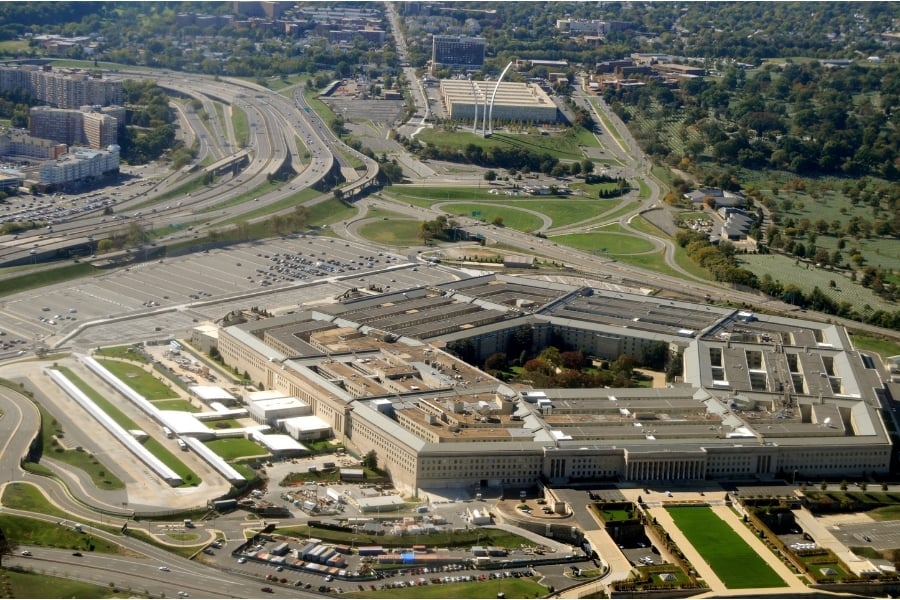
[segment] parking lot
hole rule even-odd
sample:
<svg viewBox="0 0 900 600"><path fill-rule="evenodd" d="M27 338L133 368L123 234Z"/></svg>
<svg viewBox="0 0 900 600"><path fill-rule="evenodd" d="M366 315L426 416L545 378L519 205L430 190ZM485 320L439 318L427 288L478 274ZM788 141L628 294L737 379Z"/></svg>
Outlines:
<svg viewBox="0 0 900 600"><path fill-rule="evenodd" d="M452 276L439 268L418 269L415 261L401 255L375 251L365 246L321 236L295 236L214 249L186 256L132 264L94 277L48 287L38 303L28 292L4 299L4 335L0 335L0 351L11 353L30 349L39 343L51 345L87 322L119 318L118 322L93 326L73 336L72 345L88 348L136 339L155 339L187 335L196 322L220 318L232 310L256 306L277 314L334 299L352 288L395 291L452 280Z"/></svg>

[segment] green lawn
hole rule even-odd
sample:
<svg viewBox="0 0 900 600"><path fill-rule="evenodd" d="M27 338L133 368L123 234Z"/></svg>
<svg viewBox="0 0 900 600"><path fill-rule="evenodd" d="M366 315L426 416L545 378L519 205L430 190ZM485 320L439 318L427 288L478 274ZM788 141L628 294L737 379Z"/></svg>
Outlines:
<svg viewBox="0 0 900 600"><path fill-rule="evenodd" d="M313 188L305 188L281 200L250 211L244 212L224 221L220 221L219 225L227 225L239 223L246 223L254 219L275 213L308 201L321 195L321 193ZM249 230L249 237L253 239L271 237L272 233L270 225L264 221L250 225ZM254 198L259 195L260 191L257 187ZM247 202L249 198L244 198L243 202Z"/></svg>
<svg viewBox="0 0 900 600"><path fill-rule="evenodd" d="M619 257L621 255L638 254L652 251L654 247L653 243L645 239L629 234L614 232L597 232L595 233L580 233L555 236L551 238L554 242L588 252L595 252L599 255Z"/></svg>
<svg viewBox="0 0 900 600"><path fill-rule="evenodd" d="M68 520L70 516L55 505L49 502L41 490L33 484L16 482L5 487L2 496L2 502L3 506L14 509L40 513Z"/></svg>
<svg viewBox="0 0 900 600"><path fill-rule="evenodd" d="M27 517L0 514L0 529L8 539L14 540L21 545L31 545L112 554L119 553L122 549L119 545L102 538L86 533L77 532L69 526Z"/></svg>
<svg viewBox="0 0 900 600"><path fill-rule="evenodd" d="M22 572L5 569L0 574L3 588L7 597L27 599L56 598L94 599L105 598L123 598L148 597L140 591L131 591L105 585L99 585L48 575L42 572Z"/></svg>
<svg viewBox="0 0 900 600"><path fill-rule="evenodd" d="M171 399L178 395L164 383L142 368L129 363L113 360L98 359L99 363L124 383L150 401L167 399Z"/></svg>
<svg viewBox="0 0 900 600"><path fill-rule="evenodd" d="M786 584L771 567L724 521L720 518L708 507L672 507L667 509L678 527L729 589L782 587Z"/></svg>
<svg viewBox="0 0 900 600"><path fill-rule="evenodd" d="M410 219L389 219L387 220L368 222L359 227L358 233L363 237L374 242L393 246L406 247L420 245L424 242L419 235L422 222Z"/></svg>
<svg viewBox="0 0 900 600"><path fill-rule="evenodd" d="M477 200L494 201L498 199L497 195L490 194L490 190L495 188L488 187L486 183L483 187L425 187L396 185L386 189L381 193L389 198L423 207L430 207L436 203L460 200L467 201ZM507 196L501 196L505 200Z"/></svg>
<svg viewBox="0 0 900 600"><path fill-rule="evenodd" d="M86 262L75 264L66 264L62 266L46 269L42 269L32 273L28 273L4 279L0 291L0 297L6 296L23 291L40 288L54 284L81 278L97 273L99 271Z"/></svg>
<svg viewBox="0 0 900 600"><path fill-rule="evenodd" d="M472 599L505 597L518 599L539 598L544 597L549 589L532 579L523 577L497 580L489 580L482 582L470 582L420 586L383 590L345 593L342 597L357 598L411 598L415 599L444 598Z"/></svg>
<svg viewBox="0 0 900 600"><path fill-rule="evenodd" d="M205 445L212 450L226 461L232 461L240 458L260 456L269 456L268 451L258 443L248 439L242 438L224 438L205 442Z"/></svg>
<svg viewBox="0 0 900 600"><path fill-rule="evenodd" d="M519 206L539 212L551 218L551 227L556 228L562 227L596 218L606 212L612 210L619 204L619 200L609 200L584 199L577 197L569 198L553 198L537 200L518 200L514 203L506 202L512 206Z"/></svg>
<svg viewBox="0 0 900 600"><path fill-rule="evenodd" d="M355 206L351 204L332 198L309 207L309 221L310 225L320 226L349 219L353 217L357 214L357 210Z"/></svg>
<svg viewBox="0 0 900 600"><path fill-rule="evenodd" d="M539 217L510 206L502 205L458 203L444 204L442 208L453 215L470 216L491 224L496 218L502 219L503 226L519 231L530 232L539 229L543 223ZM475 215L472 213L480 213Z"/></svg>
<svg viewBox="0 0 900 600"><path fill-rule="evenodd" d="M856 349L878 353L884 359L891 356L900 355L900 342L893 340L866 335L851 333L850 337L853 344Z"/></svg>
<svg viewBox="0 0 900 600"><path fill-rule="evenodd" d="M580 160L584 158L584 154L579 146L587 145L588 140L583 136L577 136L572 131L562 134L538 135L497 132L487 138L474 134L469 130L446 131L442 129L423 129L416 137L427 144L442 147L447 147L464 150L470 143L480 147L486 152L494 148L520 148L539 155L546 154L559 159ZM595 140L591 145L599 146Z"/></svg>
<svg viewBox="0 0 900 600"><path fill-rule="evenodd" d="M684 248L676 244L674 257L676 264L699 279L712 280L711 275L705 270L691 260L687 255ZM634 229L646 234L651 237L662 238L672 240L672 238L652 223L642 216L637 216L629 221L629 225Z"/></svg>
<svg viewBox="0 0 900 600"><path fill-rule="evenodd" d="M249 129L247 116L245 111L235 105L231 105L232 115L232 121L236 144L240 148L244 148L249 143Z"/></svg>
<svg viewBox="0 0 900 600"><path fill-rule="evenodd" d="M101 357L105 358L122 359L146 363L148 362L141 353L134 350L132 346L127 345L125 346L117 346L101 348L97 349L94 353L94 357L98 359Z"/></svg>

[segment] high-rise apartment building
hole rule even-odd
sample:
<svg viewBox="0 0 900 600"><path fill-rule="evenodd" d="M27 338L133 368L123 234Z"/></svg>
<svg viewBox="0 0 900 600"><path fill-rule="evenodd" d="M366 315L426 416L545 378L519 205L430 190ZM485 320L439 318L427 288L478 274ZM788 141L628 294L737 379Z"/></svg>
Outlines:
<svg viewBox="0 0 900 600"><path fill-rule="evenodd" d="M123 91L122 82L99 78L80 70L71 70L57 71L31 65L22 65L13 67L0 67L0 90L15 89L24 91L34 99L55 108L77 108L84 105L93 105L104 106L123 103Z"/></svg>
<svg viewBox="0 0 900 600"><path fill-rule="evenodd" d="M29 129L32 137L43 138L70 145L85 145L94 149L102 149L117 143L119 120L110 113L117 114L125 111L102 111L86 105L79 110L61 109L41 106L30 109Z"/></svg>

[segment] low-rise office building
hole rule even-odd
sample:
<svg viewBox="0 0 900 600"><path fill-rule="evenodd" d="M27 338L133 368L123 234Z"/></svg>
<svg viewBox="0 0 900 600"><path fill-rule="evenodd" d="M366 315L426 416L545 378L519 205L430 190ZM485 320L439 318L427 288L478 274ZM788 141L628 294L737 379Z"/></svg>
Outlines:
<svg viewBox="0 0 900 600"><path fill-rule="evenodd" d="M490 274L407 292L344 301L321 309L268 320L275 327L293 326L323 334L329 329L356 329L368 350L290 359L261 343L267 320L223 328L220 334L220 351L226 362L272 388L308 401L311 413L330 426L335 439L362 454L374 450L396 486L407 493L454 487L517 489L545 482L565 484L608 480L657 481L843 476L888 472L892 444L881 416L886 389L872 361L854 349L843 327L755 314L732 309ZM517 344L529 352L560 342L602 360L662 349L683 362L683 379L665 388L515 390L445 351L450 348L478 363ZM419 327L417 338L403 333L410 315L436 307L445 312L468 306L448 333L445 326ZM478 326L480 311L503 316Z"/></svg>

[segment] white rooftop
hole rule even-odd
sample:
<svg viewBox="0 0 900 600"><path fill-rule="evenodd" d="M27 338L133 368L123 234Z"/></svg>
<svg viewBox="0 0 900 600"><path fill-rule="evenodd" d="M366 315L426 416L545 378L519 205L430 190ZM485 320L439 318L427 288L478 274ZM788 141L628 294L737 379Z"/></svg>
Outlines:
<svg viewBox="0 0 900 600"><path fill-rule="evenodd" d="M233 401L237 399L223 388L216 386L210 386L198 385L196 386L190 386L189 390L202 400L207 401L222 400Z"/></svg>
<svg viewBox="0 0 900 600"><path fill-rule="evenodd" d="M325 420L313 415L308 416L302 416L287 418L279 422L286 428L294 429L298 431L318 431L331 429L331 427Z"/></svg>

